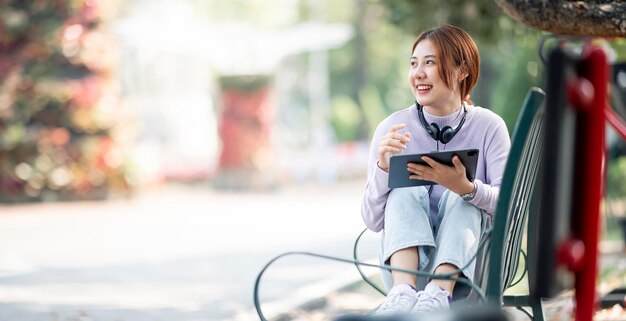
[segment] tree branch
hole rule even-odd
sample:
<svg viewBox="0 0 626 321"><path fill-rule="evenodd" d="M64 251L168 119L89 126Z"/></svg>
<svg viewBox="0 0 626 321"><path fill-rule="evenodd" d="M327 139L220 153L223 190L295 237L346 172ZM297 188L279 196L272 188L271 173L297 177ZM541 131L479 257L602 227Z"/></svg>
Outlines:
<svg viewBox="0 0 626 321"><path fill-rule="evenodd" d="M582 1L560 0L496 0L496 2L505 13L518 21L531 27L561 35L566 35L620 37L626 36L626 2L616 0L612 1L608 0Z"/></svg>

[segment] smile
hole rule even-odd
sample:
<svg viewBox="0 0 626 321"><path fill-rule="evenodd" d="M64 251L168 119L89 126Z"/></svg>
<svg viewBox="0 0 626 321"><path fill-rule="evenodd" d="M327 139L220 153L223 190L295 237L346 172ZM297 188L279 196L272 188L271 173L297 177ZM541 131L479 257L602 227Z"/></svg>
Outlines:
<svg viewBox="0 0 626 321"><path fill-rule="evenodd" d="M428 90L432 88L432 86L430 85L418 85L417 88L417 90L422 91Z"/></svg>

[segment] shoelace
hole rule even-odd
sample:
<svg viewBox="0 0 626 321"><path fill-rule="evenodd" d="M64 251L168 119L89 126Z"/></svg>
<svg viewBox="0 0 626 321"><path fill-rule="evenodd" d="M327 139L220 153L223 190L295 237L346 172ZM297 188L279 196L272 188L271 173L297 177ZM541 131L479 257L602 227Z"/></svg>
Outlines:
<svg viewBox="0 0 626 321"><path fill-rule="evenodd" d="M379 312L390 310L396 310L398 306L411 304L412 300L412 295L407 293L401 293L395 296L394 295L395 300L385 300L378 309Z"/></svg>
<svg viewBox="0 0 626 321"><path fill-rule="evenodd" d="M440 301L435 297L439 296L444 296L440 299L446 300L448 299L445 292L439 292L433 295L424 291L420 291L417 295L417 302L415 306L417 307L416 312L431 312L439 310L441 305Z"/></svg>

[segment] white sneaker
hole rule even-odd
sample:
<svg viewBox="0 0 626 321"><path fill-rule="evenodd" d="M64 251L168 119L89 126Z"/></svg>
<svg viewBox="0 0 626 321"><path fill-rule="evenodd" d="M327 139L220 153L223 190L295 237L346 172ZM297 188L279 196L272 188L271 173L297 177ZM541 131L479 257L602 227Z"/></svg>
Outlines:
<svg viewBox="0 0 626 321"><path fill-rule="evenodd" d="M403 314L411 312L411 311L417 301L416 290L407 284L402 284L395 286L390 290L385 299L378 307L374 313L374 315L382 315Z"/></svg>
<svg viewBox="0 0 626 321"><path fill-rule="evenodd" d="M450 296L448 292L443 290L438 286L432 282L430 282L423 291L419 291L417 294L417 301L414 306L411 312L414 313L419 313L441 311L449 310L450 306Z"/></svg>

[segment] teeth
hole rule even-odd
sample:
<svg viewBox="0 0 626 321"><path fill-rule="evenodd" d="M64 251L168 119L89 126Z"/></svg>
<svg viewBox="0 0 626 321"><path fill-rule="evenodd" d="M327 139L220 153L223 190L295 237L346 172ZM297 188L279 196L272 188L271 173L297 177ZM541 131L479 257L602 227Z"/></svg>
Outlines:
<svg viewBox="0 0 626 321"><path fill-rule="evenodd" d="M421 85L417 86L417 89L420 90L427 90L431 88L433 86L427 85Z"/></svg>

